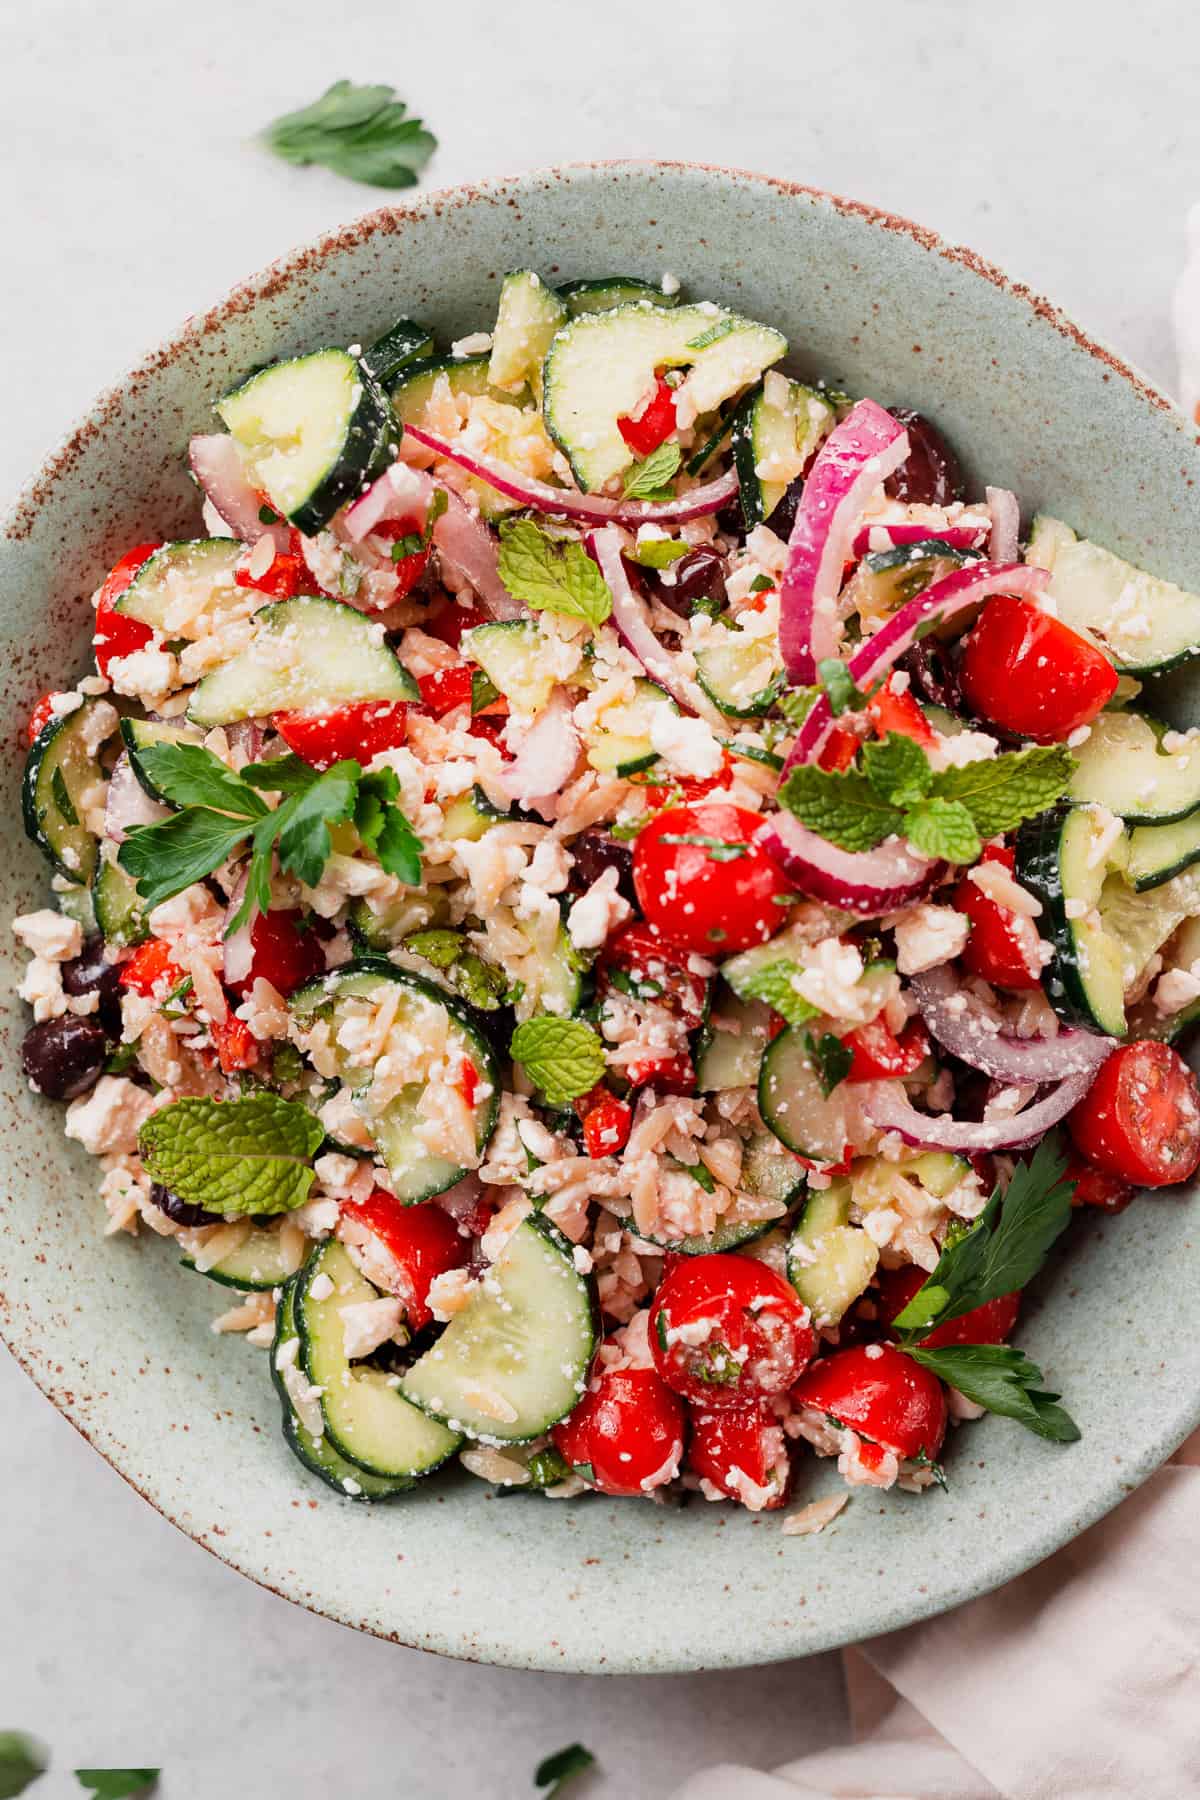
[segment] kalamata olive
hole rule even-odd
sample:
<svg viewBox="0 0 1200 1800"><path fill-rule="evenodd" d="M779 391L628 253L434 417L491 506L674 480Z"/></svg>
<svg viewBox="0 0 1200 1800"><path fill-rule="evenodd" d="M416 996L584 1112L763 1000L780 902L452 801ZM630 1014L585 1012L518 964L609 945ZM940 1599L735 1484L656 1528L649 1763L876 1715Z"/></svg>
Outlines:
<svg viewBox="0 0 1200 1800"><path fill-rule="evenodd" d="M22 1061L26 1076L40 1092L50 1098L62 1100L73 1099L93 1086L101 1074L108 1051L108 1041L103 1027L90 1018L66 1014L34 1025L23 1040Z"/></svg>
<svg viewBox="0 0 1200 1800"><path fill-rule="evenodd" d="M912 687L919 698L959 715L967 711L954 666L945 648L925 640L914 644L901 660L900 667L910 675Z"/></svg>
<svg viewBox="0 0 1200 1800"><path fill-rule="evenodd" d="M910 448L907 460L884 482L885 494L903 503L945 506L964 497L964 484L957 457L940 431L923 415L906 408L890 408L891 416L907 429Z"/></svg>
<svg viewBox="0 0 1200 1800"><path fill-rule="evenodd" d="M690 551L664 571L652 573L654 596L659 602L682 618L689 617L699 601L713 601L723 605L725 596L723 559L715 551L703 545Z"/></svg>
<svg viewBox="0 0 1200 1800"><path fill-rule="evenodd" d="M804 486L804 476L797 476L788 485L783 495L767 519L766 524L773 533L785 542L790 538Z"/></svg>
<svg viewBox="0 0 1200 1800"><path fill-rule="evenodd" d="M155 1183L151 1189L150 1197L153 1204L175 1223L185 1227L196 1227L227 1223L223 1215L208 1210L198 1205L181 1200L161 1184Z"/></svg>
<svg viewBox="0 0 1200 1800"><path fill-rule="evenodd" d="M572 884L581 889L587 889L610 868L617 869L619 890L632 904L636 903L633 881L633 854L631 845L620 841L599 830L585 830L571 846L573 858Z"/></svg>
<svg viewBox="0 0 1200 1800"><path fill-rule="evenodd" d="M103 956L104 939L97 935L86 939L80 955L62 965L61 976L64 991L73 998L96 992L99 996L98 1018L111 1038L120 1038L122 1026L121 1013L120 963L107 962Z"/></svg>

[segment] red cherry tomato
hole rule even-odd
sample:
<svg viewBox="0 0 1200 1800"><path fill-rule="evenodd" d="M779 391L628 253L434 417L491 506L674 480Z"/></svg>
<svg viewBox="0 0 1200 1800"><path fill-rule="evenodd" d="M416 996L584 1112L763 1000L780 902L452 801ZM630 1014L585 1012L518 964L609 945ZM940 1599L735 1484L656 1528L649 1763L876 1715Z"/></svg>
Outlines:
<svg viewBox="0 0 1200 1800"><path fill-rule="evenodd" d="M470 706L474 669L469 663L437 670L419 678L422 703L434 716L439 717L462 705Z"/></svg>
<svg viewBox="0 0 1200 1800"><path fill-rule="evenodd" d="M568 1464L575 1470L584 1474L585 1478L590 1477L591 1465L590 1428L598 1394L588 1387L571 1413L552 1428L550 1435L553 1443Z"/></svg>
<svg viewBox="0 0 1200 1800"><path fill-rule="evenodd" d="M1020 1310L1021 1297L1017 1291L988 1302L935 1329L919 1341L929 1347L971 1344L997 1344L1006 1342L1014 1329ZM904 1268L882 1271L879 1278L878 1312L883 1322L889 1325L929 1279L925 1271L910 1265Z"/></svg>
<svg viewBox="0 0 1200 1800"><path fill-rule="evenodd" d="M960 676L962 690L973 711L1012 734L1046 743L1062 740L1079 727L1091 723L1115 693L1118 678L1114 666L1093 645L1024 596L997 596L988 601L965 641Z"/></svg>
<svg viewBox="0 0 1200 1800"><path fill-rule="evenodd" d="M846 1081L855 1082L909 1076L916 1070L930 1053L929 1037L920 1018L911 1019L898 1039L880 1017L843 1035L843 1044L853 1052L853 1059Z"/></svg>
<svg viewBox="0 0 1200 1800"><path fill-rule="evenodd" d="M394 561L393 566L397 586L386 604L393 604L407 595L423 577L430 562L430 551L426 546ZM410 535L421 536L424 520L383 520L373 528L373 535L395 541Z"/></svg>
<svg viewBox="0 0 1200 1800"><path fill-rule="evenodd" d="M245 559L234 571L235 584L269 595L276 600L290 599L298 595L315 593L317 586L315 577L310 573L302 555L290 552L276 551L273 561L261 575L252 578Z"/></svg>
<svg viewBox="0 0 1200 1800"><path fill-rule="evenodd" d="M248 992L257 979L265 979L286 998L297 988L325 971L325 959L321 942L313 930L303 927L303 915L299 910L279 909L263 913L256 913L250 926L251 960L249 971L242 981L226 983L237 993Z"/></svg>
<svg viewBox="0 0 1200 1800"><path fill-rule="evenodd" d="M646 804L652 810L658 810L669 805L690 804L718 793L721 789L729 787L734 777L734 762L728 751L723 749L721 768L715 776L701 778L682 778L667 786L656 782L644 784Z"/></svg>
<svg viewBox="0 0 1200 1800"><path fill-rule="evenodd" d="M867 715L879 738L884 738L890 733L895 733L909 738L925 750L932 750L936 744L936 736L915 697L908 691L894 692L890 680L869 700L866 709Z"/></svg>
<svg viewBox="0 0 1200 1800"><path fill-rule="evenodd" d="M1157 1187L1188 1180L1200 1163L1200 1098L1195 1077L1176 1051L1164 1043L1148 1040L1119 1047L1103 1064L1091 1088L1068 1117L1068 1129L1081 1154L1100 1171L1136 1186Z"/></svg>
<svg viewBox="0 0 1200 1800"><path fill-rule="evenodd" d="M933 1460L941 1447L947 1422L947 1403L942 1385L931 1372L891 1345L879 1344L842 1349L818 1361L792 1389L792 1400L799 1406L807 1406L831 1416L904 1461L924 1453Z"/></svg>
<svg viewBox="0 0 1200 1800"><path fill-rule="evenodd" d="M851 766L860 747L861 740L856 733L842 726L834 725L826 737L818 756L818 766L827 772L840 773Z"/></svg>
<svg viewBox="0 0 1200 1800"><path fill-rule="evenodd" d="M785 1436L777 1419L766 1405L709 1410L693 1410L687 1467L731 1499L746 1503L748 1488L758 1489L753 1510L773 1510L785 1505L790 1483L790 1464L787 1457ZM767 1490L770 1497L760 1500L761 1490Z"/></svg>
<svg viewBox="0 0 1200 1800"><path fill-rule="evenodd" d="M609 939L601 953L600 964L602 978L613 968L622 970L636 984L650 990L646 996L674 1010L691 1031L703 1022L708 986L706 978L687 969L688 952L664 941L645 924L631 924Z"/></svg>
<svg viewBox="0 0 1200 1800"><path fill-rule="evenodd" d="M32 745L45 727L54 716L53 703L54 693L47 693L37 702L30 715L27 728L28 743Z"/></svg>
<svg viewBox="0 0 1200 1800"><path fill-rule="evenodd" d="M585 1143L589 1157L597 1159L618 1154L628 1140L632 1119L631 1108L601 1085L576 1105L581 1113Z"/></svg>
<svg viewBox="0 0 1200 1800"><path fill-rule="evenodd" d="M953 894L953 906L971 921L971 931L961 957L966 970L995 986L1014 991L1029 991L1040 987L1042 965L1039 950L1039 937L1033 921L999 904L967 874L958 883ZM998 862L1011 872L1015 866L1015 852L1003 846L986 845L980 859L982 863Z"/></svg>
<svg viewBox="0 0 1200 1800"><path fill-rule="evenodd" d="M384 750L402 746L406 740L406 705L402 702L359 702L321 713L282 712L274 715L274 726L292 751L313 767L323 770L344 759L353 758L365 765Z"/></svg>
<svg viewBox="0 0 1200 1800"><path fill-rule="evenodd" d="M231 1014L224 1022L212 1022L209 1031L220 1067L224 1073L230 1074L252 1068L259 1060L260 1046L247 1025Z"/></svg>
<svg viewBox="0 0 1200 1800"><path fill-rule="evenodd" d="M423 628L426 633L459 650L463 633L477 626L490 622L490 617L485 613L450 601L438 616Z"/></svg>
<svg viewBox="0 0 1200 1800"><path fill-rule="evenodd" d="M593 1400L587 1431L588 1451L596 1488L612 1496L635 1496L653 1491L676 1477L683 1457L685 1414L681 1401L651 1368L638 1368L603 1372Z"/></svg>
<svg viewBox="0 0 1200 1800"><path fill-rule="evenodd" d="M1072 1199L1073 1207L1090 1206L1114 1215L1125 1210L1135 1197L1136 1190L1129 1184L1094 1167L1073 1150L1069 1156L1065 1179L1075 1182L1075 1189Z"/></svg>
<svg viewBox="0 0 1200 1800"><path fill-rule="evenodd" d="M154 636L152 628L145 623L114 611L115 602L128 589L137 573L160 546L156 543L137 546L120 559L104 582L98 597L93 643L99 672L106 675L112 661L132 654L148 645Z"/></svg>
<svg viewBox="0 0 1200 1800"><path fill-rule="evenodd" d="M666 941L704 955L728 955L765 942L785 922L782 904L794 891L780 868L752 841L762 822L759 815L726 802L704 801L692 806L672 808L653 819L639 834L634 845L633 874L639 904L651 930ZM722 845L736 846L728 861L711 853Z"/></svg>
<svg viewBox="0 0 1200 1800"><path fill-rule="evenodd" d="M171 959L171 947L163 940L151 938L137 947L121 969L119 984L144 996L167 992L176 987L185 978L185 971Z"/></svg>
<svg viewBox="0 0 1200 1800"><path fill-rule="evenodd" d="M454 1221L442 1208L431 1202L406 1205L384 1189L375 1188L364 1202L343 1201L341 1214L359 1223L372 1233L392 1259L399 1274L398 1291L405 1304L408 1322L413 1331L423 1328L433 1318L427 1302L430 1285L438 1275L466 1265L470 1255L469 1241L461 1236Z"/></svg>
<svg viewBox="0 0 1200 1800"><path fill-rule="evenodd" d="M620 417L617 422L623 440L635 456L644 458L660 446L676 430L676 420L674 391L660 376L656 381L654 396L638 418Z"/></svg>
<svg viewBox="0 0 1200 1800"><path fill-rule="evenodd" d="M761 1262L731 1254L709 1254L682 1260L664 1277L655 1296L649 1323L649 1341L656 1368L664 1381L691 1402L709 1410L737 1406L786 1389L811 1359L817 1342L807 1312L790 1284Z"/></svg>

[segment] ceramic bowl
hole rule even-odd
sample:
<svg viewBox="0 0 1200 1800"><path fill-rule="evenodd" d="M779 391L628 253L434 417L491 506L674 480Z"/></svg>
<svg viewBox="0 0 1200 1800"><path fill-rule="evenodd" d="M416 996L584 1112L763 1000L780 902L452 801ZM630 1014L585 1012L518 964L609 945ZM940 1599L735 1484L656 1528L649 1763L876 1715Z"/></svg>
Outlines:
<svg viewBox="0 0 1200 1800"><path fill-rule="evenodd" d="M760 1663L840 1645L949 1608L1026 1570L1121 1500L1200 1420L1200 1338L1193 1329L1200 1200L1195 1191L1148 1198L1119 1218L1080 1220L1029 1306L1020 1337L1082 1424L1082 1443L1057 1449L996 1418L969 1428L949 1447L949 1494L857 1493L836 1524L815 1538L785 1538L778 1519L696 1501L686 1507L496 1497L470 1477L435 1479L395 1506L355 1507L307 1480L285 1450L264 1354L209 1330L223 1297L162 1242L102 1239L93 1162L62 1136L60 1110L27 1090L16 1057L28 1017L12 995L19 959L0 933L4 973L0 1330L33 1380L118 1472L179 1527L244 1574L323 1614L406 1644L516 1666L583 1671L676 1671ZM190 432L207 427L211 400L253 365L327 342L367 341L403 312L431 322L447 341L490 321L504 271L531 265L550 278L673 270L688 289L783 327L796 371L931 413L961 452L970 478L1013 487L1027 512L1045 507L1160 575L1200 587L1196 446L1184 420L1143 380L1044 302L968 253L892 216L766 177L670 163L570 167L428 195L376 212L288 257L185 326L95 404L16 502L0 551L0 702L11 820L0 885L4 918L45 901L48 871L19 828L21 729L36 696L86 666L92 588L124 548L150 537L195 535L200 514L181 459ZM832 1490L838 1477L811 1459L800 1472L799 1499ZM1176 718L1187 719L1192 682L1175 683Z"/></svg>

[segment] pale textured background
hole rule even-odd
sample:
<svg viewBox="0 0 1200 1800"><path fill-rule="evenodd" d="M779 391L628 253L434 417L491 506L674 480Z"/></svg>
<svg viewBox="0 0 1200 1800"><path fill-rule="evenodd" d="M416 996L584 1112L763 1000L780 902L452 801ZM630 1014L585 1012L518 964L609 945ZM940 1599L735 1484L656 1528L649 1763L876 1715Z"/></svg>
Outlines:
<svg viewBox="0 0 1200 1800"><path fill-rule="evenodd" d="M967 9L957 0L808 6L793 0L691 0L684 8L609 0L603 10L570 0L461 0L452 8L366 0L338 8L305 0L210 0L202 6L111 0L104 5L10 0L0 10L2 315L6 358L0 493L18 484L92 396L184 317L281 252L378 203L371 191L274 162L252 146L257 128L341 76L391 81L441 136L430 185L574 159L653 154L762 169L895 209L977 249L1055 299L1170 389L1173 382L1166 301L1180 261L1183 214L1200 190L1200 116L1194 80L1200 23L1193 7L1143 3L1131 33L1097 0L1018 0ZM770 1764L838 1737L845 1719L836 1657L736 1674L636 1680L539 1676L450 1664L367 1639L300 1612L238 1578L171 1529L95 1458L6 1359L0 1359L0 1435L8 1448L0 1501L0 1725L32 1728L52 1745L59 1772L76 1763L162 1763L164 1800L213 1800L238 1786L266 1800L320 1800L341 1790L359 1800L508 1800L530 1793L535 1760L575 1737L602 1753L605 1773L579 1785L580 1800L643 1800L711 1759ZM34 1790L48 1800L80 1791L61 1771Z"/></svg>

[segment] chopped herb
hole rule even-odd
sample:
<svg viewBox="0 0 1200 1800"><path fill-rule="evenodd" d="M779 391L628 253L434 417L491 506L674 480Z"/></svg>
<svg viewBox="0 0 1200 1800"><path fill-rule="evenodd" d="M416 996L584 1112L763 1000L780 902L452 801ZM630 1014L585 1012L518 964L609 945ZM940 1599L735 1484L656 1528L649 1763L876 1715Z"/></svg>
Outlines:
<svg viewBox="0 0 1200 1800"><path fill-rule="evenodd" d="M612 986L630 997L640 999L652 999L661 996L664 991L663 984L648 978L639 978L622 969L615 967L608 971L607 979Z"/></svg>
<svg viewBox="0 0 1200 1800"><path fill-rule="evenodd" d="M81 1787L89 1789L93 1800L132 1800L136 1796L149 1795L156 1789L160 1770L152 1769L76 1769L74 1773Z"/></svg>
<svg viewBox="0 0 1200 1800"><path fill-rule="evenodd" d="M421 533L409 533L393 541L390 553L393 562L399 562L405 560L410 556L422 553L425 547Z"/></svg>
<svg viewBox="0 0 1200 1800"><path fill-rule="evenodd" d="M499 575L509 594L536 611L545 610L581 618L596 628L606 621L612 611L612 595L601 573L581 543L574 539L555 540L548 532L529 519L502 521L500 529Z"/></svg>
<svg viewBox="0 0 1200 1800"><path fill-rule="evenodd" d="M716 1183L709 1169L702 1163L689 1165L676 1161L676 1166L683 1172L690 1176L706 1193L713 1194L716 1190Z"/></svg>
<svg viewBox="0 0 1200 1800"><path fill-rule="evenodd" d="M14 1800L45 1772L48 1761L45 1751L35 1739L24 1731L0 1731L0 1800Z"/></svg>
<svg viewBox="0 0 1200 1800"><path fill-rule="evenodd" d="M767 1004L791 1026L801 1026L820 1014L820 1009L809 1002L795 989L795 980L802 972L800 965L787 958L780 959L755 969L739 980L738 991L741 997L760 1000Z"/></svg>
<svg viewBox="0 0 1200 1800"><path fill-rule="evenodd" d="M655 499L677 473L681 460L681 453L678 444L668 441L657 448L645 458L634 464L626 476L622 497L626 499Z"/></svg>
<svg viewBox="0 0 1200 1800"><path fill-rule="evenodd" d="M476 716L495 703L500 697L500 691L482 668L475 668L472 673L471 696L470 704L472 717Z"/></svg>
<svg viewBox="0 0 1200 1800"><path fill-rule="evenodd" d="M853 1063L853 1052L833 1033L826 1032L817 1037L810 1032L805 1032L804 1042L815 1067L823 1093L827 1098L848 1074Z"/></svg>
<svg viewBox="0 0 1200 1800"><path fill-rule="evenodd" d="M669 538L649 538L637 541L627 553L628 557L640 566L655 569L661 569L688 555L694 547L685 542Z"/></svg>
<svg viewBox="0 0 1200 1800"><path fill-rule="evenodd" d="M272 508L265 504L259 508L258 515L259 521L265 525L272 525L279 522L279 516L274 512Z"/></svg>
<svg viewBox="0 0 1200 1800"><path fill-rule="evenodd" d="M818 674L834 715L839 716L845 712L860 711L866 704L869 696L857 687L846 664L836 657L822 659L818 664Z"/></svg>
<svg viewBox="0 0 1200 1800"><path fill-rule="evenodd" d="M755 576L750 585L750 593L758 593L771 591L775 585L770 578L760 574Z"/></svg>
<svg viewBox="0 0 1200 1800"><path fill-rule="evenodd" d="M343 79L332 84L315 103L274 120L264 132L263 142L274 154L296 165L319 164L344 177L363 184L385 188L404 188L415 184L437 146L437 138L416 118L408 117L405 103L397 99L393 88L381 84L362 86Z"/></svg>
<svg viewBox="0 0 1200 1800"><path fill-rule="evenodd" d="M711 860L718 862L726 862L734 860L749 853L749 846L746 842L724 840L701 833L680 833L676 834L663 834L658 841L663 844L696 846L706 849Z"/></svg>

